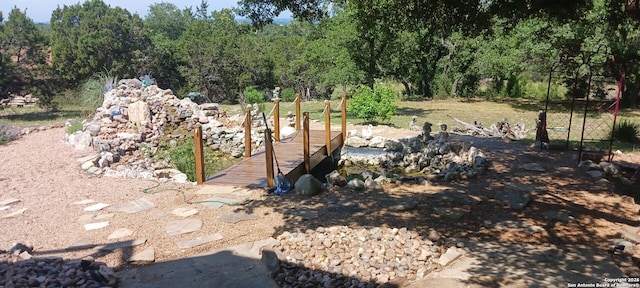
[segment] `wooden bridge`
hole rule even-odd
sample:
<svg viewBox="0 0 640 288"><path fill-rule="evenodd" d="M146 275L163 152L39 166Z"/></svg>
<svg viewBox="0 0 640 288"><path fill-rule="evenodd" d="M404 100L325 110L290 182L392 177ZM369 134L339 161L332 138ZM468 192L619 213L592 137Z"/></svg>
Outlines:
<svg viewBox="0 0 640 288"><path fill-rule="evenodd" d="M197 126L195 131L197 184L227 185L266 188L274 187L274 180L278 168L292 185L302 175L308 173L321 162L344 144L346 132L346 95L341 98L341 132L331 131L330 118L330 101L325 101L324 115L325 119L325 130L309 130L309 112L304 112L301 122L300 111L300 99L299 94L296 98L296 105L295 124L296 132L292 137L280 139L279 100L275 100L273 136L270 129L265 130L265 150L255 154L251 155L251 112L246 109L244 122L245 132L245 159L205 180L202 134L201 127ZM273 166L275 161L278 166Z"/></svg>

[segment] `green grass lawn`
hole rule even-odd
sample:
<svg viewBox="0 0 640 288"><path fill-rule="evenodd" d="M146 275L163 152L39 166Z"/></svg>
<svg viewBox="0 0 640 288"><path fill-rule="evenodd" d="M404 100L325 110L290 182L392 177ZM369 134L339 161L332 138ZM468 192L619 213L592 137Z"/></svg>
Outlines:
<svg viewBox="0 0 640 288"><path fill-rule="evenodd" d="M44 124L59 123L66 121L68 119L76 118L78 119L86 117L90 114L90 110L77 105L70 105L60 109L57 111L47 111L37 106L15 107L8 107L0 108L0 122L7 123L19 127L35 126Z"/></svg>

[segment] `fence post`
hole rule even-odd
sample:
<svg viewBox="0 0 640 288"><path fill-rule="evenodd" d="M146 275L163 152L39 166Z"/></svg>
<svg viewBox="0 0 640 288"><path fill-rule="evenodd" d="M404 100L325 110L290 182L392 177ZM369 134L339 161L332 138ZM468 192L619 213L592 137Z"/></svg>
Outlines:
<svg viewBox="0 0 640 288"><path fill-rule="evenodd" d="M300 121L301 119L300 114L301 110L300 103L301 99L300 93L298 93L296 94L295 103L296 110L295 115L295 127L296 131L300 130Z"/></svg>
<svg viewBox="0 0 640 288"><path fill-rule="evenodd" d="M275 142L279 142L280 140L280 119L279 114L280 116L280 111L279 107L280 99L274 99L274 125L274 136Z"/></svg>
<svg viewBox="0 0 640 288"><path fill-rule="evenodd" d="M245 136L244 142L245 146L245 158L250 158L251 156L251 145L252 147L251 140L251 125L252 127L251 118L251 110L247 108L245 110L244 130Z"/></svg>
<svg viewBox="0 0 640 288"><path fill-rule="evenodd" d="M305 170L307 174L310 172L310 157L309 136L309 112L304 112L303 115L303 149Z"/></svg>
<svg viewBox="0 0 640 288"><path fill-rule="evenodd" d="M342 138L342 142L343 144L346 140L347 134L346 136L347 112L347 95L343 93L342 97L341 114L341 128Z"/></svg>
<svg viewBox="0 0 640 288"><path fill-rule="evenodd" d="M204 183L205 174L204 159L203 150L202 129L201 125L196 125L194 129L194 135L195 157L195 163L196 167L195 169L197 184L200 185Z"/></svg>
<svg viewBox="0 0 640 288"><path fill-rule="evenodd" d="M330 119L331 113L330 109L331 109L329 100L325 100L325 106L324 110L325 116L325 147L326 145L327 156L331 155L331 132Z"/></svg>
<svg viewBox="0 0 640 288"><path fill-rule="evenodd" d="M275 187L274 186L274 176L273 155L274 151L273 149L271 133L270 129L266 129L265 132L265 146L266 168L266 172L267 188Z"/></svg>

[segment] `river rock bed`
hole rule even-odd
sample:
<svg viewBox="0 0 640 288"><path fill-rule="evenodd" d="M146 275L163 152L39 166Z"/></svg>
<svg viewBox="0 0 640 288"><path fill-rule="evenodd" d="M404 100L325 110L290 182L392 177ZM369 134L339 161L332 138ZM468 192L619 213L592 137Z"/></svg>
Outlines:
<svg viewBox="0 0 640 288"><path fill-rule="evenodd" d="M351 228L344 226L327 227L323 227L298 233L285 232L276 238L279 242L274 249L280 261L278 270L273 273L273 277L281 287L375 287L389 283L419 280L457 259L464 252L456 244L443 238L433 228L425 238L414 231L410 231L405 228L384 228L380 227L358 228Z"/></svg>
<svg viewBox="0 0 640 288"><path fill-rule="evenodd" d="M16 244L8 251L0 251L0 287L5 288L40 287L84 287L88 288L111 287L118 287L118 280L114 273L104 264L90 260L66 260L60 257L32 257L30 253L30 248L21 244Z"/></svg>

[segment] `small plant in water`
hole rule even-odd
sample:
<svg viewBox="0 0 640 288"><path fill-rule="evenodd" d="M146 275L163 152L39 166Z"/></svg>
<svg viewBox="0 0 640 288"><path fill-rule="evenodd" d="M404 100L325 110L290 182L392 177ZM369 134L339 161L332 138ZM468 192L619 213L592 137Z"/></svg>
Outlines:
<svg viewBox="0 0 640 288"><path fill-rule="evenodd" d="M16 128L9 124L6 124L0 123L0 145L4 144L17 139L20 137L20 129Z"/></svg>

